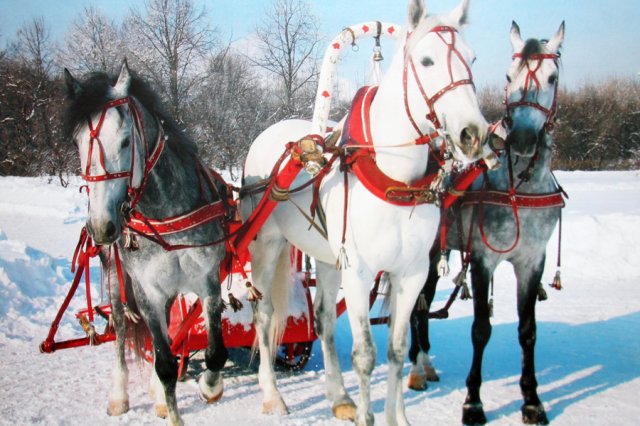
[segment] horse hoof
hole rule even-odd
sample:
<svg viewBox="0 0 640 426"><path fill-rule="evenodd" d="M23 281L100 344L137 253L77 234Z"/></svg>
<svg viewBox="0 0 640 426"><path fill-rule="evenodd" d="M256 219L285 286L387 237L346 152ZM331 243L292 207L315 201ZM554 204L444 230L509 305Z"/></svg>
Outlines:
<svg viewBox="0 0 640 426"><path fill-rule="evenodd" d="M289 412L287 407L282 398L277 398L272 400L263 402L263 413L266 414L287 415Z"/></svg>
<svg viewBox="0 0 640 426"><path fill-rule="evenodd" d="M217 394L212 396L208 396L201 392L199 394L202 400L209 404L215 403L219 401L223 395L223 391L221 391Z"/></svg>
<svg viewBox="0 0 640 426"><path fill-rule="evenodd" d="M544 425L548 425L549 423L546 413L542 404L537 405L523 405L521 409L522 415L523 423L528 424Z"/></svg>
<svg viewBox="0 0 640 426"><path fill-rule="evenodd" d="M487 422L485 414L481 403L475 403L473 404L463 404L463 410L462 423L465 425L483 425Z"/></svg>
<svg viewBox="0 0 640 426"><path fill-rule="evenodd" d="M426 373L427 381L436 382L440 381L440 378L436 371L434 367L430 366L425 366L424 368Z"/></svg>
<svg viewBox="0 0 640 426"><path fill-rule="evenodd" d="M129 400L122 400L120 401L109 401L107 409L107 414L110 416L119 416L129 411Z"/></svg>
<svg viewBox="0 0 640 426"><path fill-rule="evenodd" d="M218 378L212 386L208 384L207 376L204 373L199 380L199 394L201 398L208 404L214 403L220 400L223 394L223 382L222 377L218 374Z"/></svg>
<svg viewBox="0 0 640 426"><path fill-rule="evenodd" d="M168 417L168 408L166 404L156 404L155 407L155 412L156 416L163 419Z"/></svg>
<svg viewBox="0 0 640 426"><path fill-rule="evenodd" d="M420 391L426 390L428 387L427 381L429 377L426 375L410 373L408 380L408 387L413 390Z"/></svg>
<svg viewBox="0 0 640 426"><path fill-rule="evenodd" d="M337 419L341 420L350 421L354 421L356 417L356 411L357 409L354 403L341 403L332 407L333 414Z"/></svg>

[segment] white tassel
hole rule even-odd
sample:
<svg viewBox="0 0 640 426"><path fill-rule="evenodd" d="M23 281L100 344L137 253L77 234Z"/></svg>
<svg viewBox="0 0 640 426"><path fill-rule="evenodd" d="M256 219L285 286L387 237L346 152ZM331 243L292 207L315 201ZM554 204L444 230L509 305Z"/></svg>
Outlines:
<svg viewBox="0 0 640 426"><path fill-rule="evenodd" d="M125 303L123 307L125 317L135 324L136 324L140 321L141 317L130 309Z"/></svg>
<svg viewBox="0 0 640 426"><path fill-rule="evenodd" d="M340 249L339 255L336 261L336 267L339 271L340 270L346 269L350 267L348 257L346 253L346 249L343 245Z"/></svg>
<svg viewBox="0 0 640 426"><path fill-rule="evenodd" d="M437 266L438 274L439 277L443 277L448 276L450 271L447 257L441 255L440 259Z"/></svg>
<svg viewBox="0 0 640 426"><path fill-rule="evenodd" d="M260 300L262 300L263 296L261 292L254 286L252 284L249 280L245 284L246 287L248 292L247 300L251 302L256 302Z"/></svg>
<svg viewBox="0 0 640 426"><path fill-rule="evenodd" d="M466 300L471 299L471 293L468 287L466 279L466 268L463 268L457 275L454 279L454 283L457 287L461 287L461 291L460 300Z"/></svg>
<svg viewBox="0 0 640 426"><path fill-rule="evenodd" d="M95 336L96 334L94 325L85 317L84 316L80 316L79 321L81 326L89 339L89 345L94 347L95 343Z"/></svg>
<svg viewBox="0 0 640 426"><path fill-rule="evenodd" d="M560 270L557 270L553 280L551 284L549 285L553 288L557 290L561 290L562 289L560 273Z"/></svg>

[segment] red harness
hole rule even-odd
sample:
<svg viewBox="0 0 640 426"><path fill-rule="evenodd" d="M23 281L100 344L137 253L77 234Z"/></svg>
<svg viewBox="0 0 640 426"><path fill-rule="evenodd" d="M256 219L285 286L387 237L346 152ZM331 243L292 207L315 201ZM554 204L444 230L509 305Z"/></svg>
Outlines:
<svg viewBox="0 0 640 426"><path fill-rule="evenodd" d="M125 97L108 102L104 105L98 124L94 127L91 119L87 119L90 132L88 156L85 171L83 178L88 182L96 182L124 178L128 178L129 182L127 191L129 199L124 208L126 224L125 235L129 241L131 237L128 231L132 231L144 237L154 240L168 250L182 249L201 245L173 245L166 242L161 236L187 231L228 215L226 201L219 200L205 205L185 214L163 219L147 218L142 213L135 209L143 194L151 172L161 155L165 146L166 140L162 126L158 123L158 135L154 149L151 153L145 136L142 115L135 102L131 97ZM128 171L109 172L106 168L104 157L104 148L99 136L108 110L127 104L133 124L133 130L131 134L131 165ZM136 148L138 144L143 148L145 153L144 168L140 186L136 189L133 184L133 176L135 168ZM92 163L94 143L99 146L98 159L104 174L94 175L90 174ZM225 182L215 172L206 170L203 166L199 165L207 178L210 189L216 193L215 185L213 179ZM206 245L218 244L222 241L218 241ZM224 198L228 194L219 194Z"/></svg>
<svg viewBox="0 0 640 426"><path fill-rule="evenodd" d="M370 192L379 198L394 205L405 206L427 203L433 203L436 199L436 194L431 188L440 168L444 163L446 140L444 129L436 113L435 104L445 93L463 85L473 85L471 69L455 46L457 29L446 26L437 26L429 31L438 36L447 47L447 58L450 83L430 97L427 95L420 80L413 60L409 52L405 52L405 62L403 70L403 92L405 111L418 136L412 143L416 145L429 145L432 161L429 162L424 176L408 184L391 178L381 171L376 164L375 157L376 155L370 128L370 108L378 87L362 87L356 95L343 133L342 145L351 151L346 159L346 163ZM430 133L424 133L412 115L408 100L408 83L410 71L429 111L426 116L427 120L432 123L435 130ZM452 63L454 56L462 62L468 74L468 78L454 81ZM432 143L443 137L442 151L438 152ZM450 41L446 41L445 34L450 34Z"/></svg>
<svg viewBox="0 0 640 426"><path fill-rule="evenodd" d="M437 35L448 48L447 57L450 83L430 97L426 93L417 73L416 67L410 54L405 51L405 64L403 70L403 80L404 102L405 110L410 121L419 136L415 142L417 145L430 143L439 137L443 128L437 116L435 109L435 103L447 92L456 88L456 87L468 84L474 86L471 69L459 51L455 47L457 29L446 26L438 26L428 31ZM425 116L434 126L436 130L430 134L424 134L416 123L411 113L408 101L408 71L410 67L415 81L426 104L429 109L429 113ZM468 74L468 78L455 81L453 76L452 61L454 54L463 64ZM442 33L449 33L451 38L450 42L446 41Z"/></svg>

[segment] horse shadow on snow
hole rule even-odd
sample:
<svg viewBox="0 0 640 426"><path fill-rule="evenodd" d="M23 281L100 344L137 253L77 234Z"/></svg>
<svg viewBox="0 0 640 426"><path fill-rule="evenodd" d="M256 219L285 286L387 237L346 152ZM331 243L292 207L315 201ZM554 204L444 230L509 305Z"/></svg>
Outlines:
<svg viewBox="0 0 640 426"><path fill-rule="evenodd" d="M630 337L629 331L639 329L640 311L606 320L581 324L538 321L536 351L538 390L543 403L551 404L547 413L551 421L571 405L604 391L640 377L640 341ZM453 392L465 393L465 381L471 363L472 349L470 333L473 316L431 323L432 353L435 357L435 365L442 374L440 383L429 383L429 389L424 393L405 389L408 406L427 403L430 398L445 396ZM517 335L517 322L493 325L491 338L486 350L483 366L483 382L503 381L505 385L513 387L513 398L496 409L486 411L489 420L520 412L521 401L519 386L521 353ZM406 366L404 373L406 378L410 369ZM490 395L488 388L484 388L486 397Z"/></svg>

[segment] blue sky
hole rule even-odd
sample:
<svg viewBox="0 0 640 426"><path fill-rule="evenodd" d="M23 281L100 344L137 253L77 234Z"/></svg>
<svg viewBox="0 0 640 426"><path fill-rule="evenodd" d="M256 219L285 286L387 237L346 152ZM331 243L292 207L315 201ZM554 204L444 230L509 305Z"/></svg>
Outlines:
<svg viewBox="0 0 640 426"><path fill-rule="evenodd" d="M550 38L564 19L566 23L566 34L562 58L563 64L562 83L571 87L579 87L587 81L598 81L612 76L640 78L640 3L636 0L471 0L470 24L464 31L465 38L475 51L478 58L473 70L477 85L503 85L505 72L510 62L511 49L508 36L512 19L519 24L523 37ZM44 16L55 37L61 38L86 5L93 5L118 21L126 15L130 7L143 7L143 1L121 0L0 0L0 46L13 37L18 27L35 16ZM317 0L310 2L327 42L345 26L371 20L379 20L405 25L406 2L397 0ZM270 4L271 0L196 0L197 4L206 6L212 26L216 27L224 40L240 40L248 36L261 21L265 10ZM368 71L367 59L359 60L357 56L344 65L345 73L351 74L353 79L364 82ZM432 13L446 13L458 4L459 0L427 0L427 10ZM371 41L364 40L358 55L369 55ZM393 46L388 42L382 49L386 57L391 57ZM346 56L354 56L350 51Z"/></svg>

